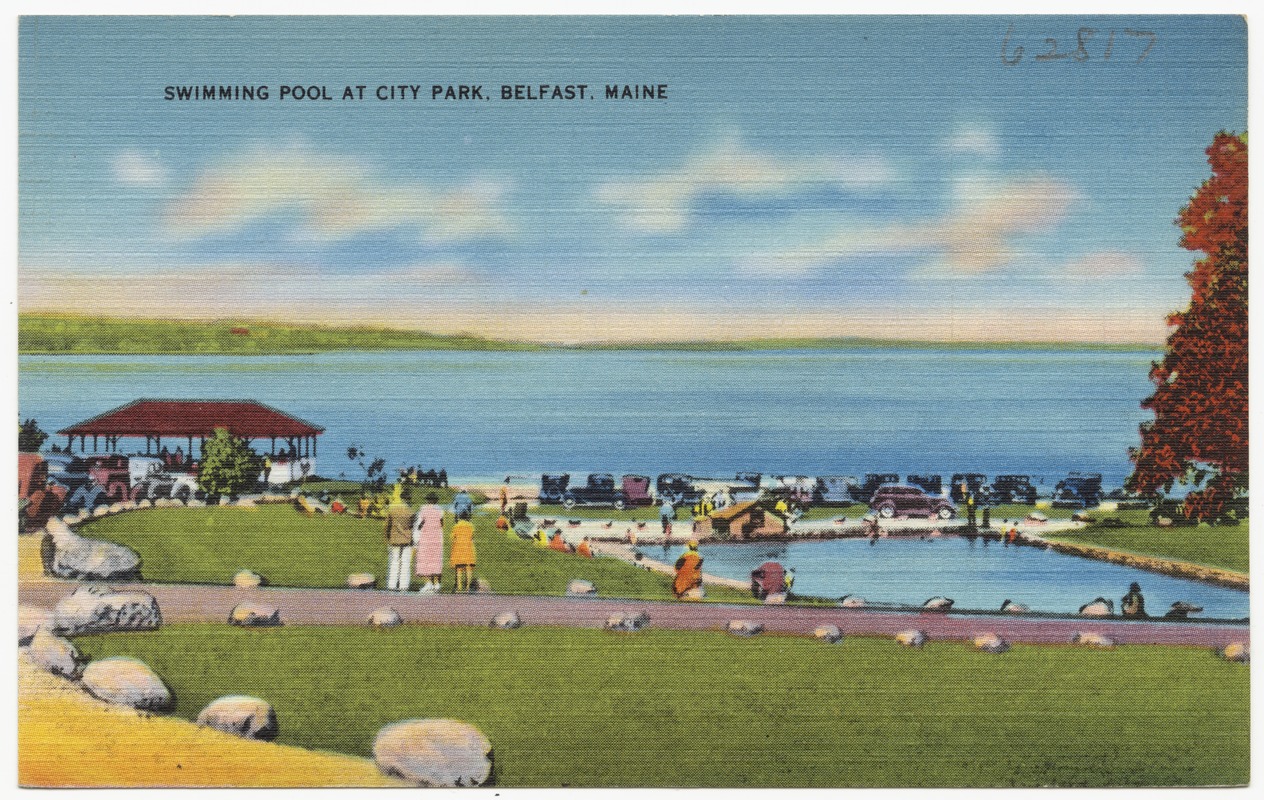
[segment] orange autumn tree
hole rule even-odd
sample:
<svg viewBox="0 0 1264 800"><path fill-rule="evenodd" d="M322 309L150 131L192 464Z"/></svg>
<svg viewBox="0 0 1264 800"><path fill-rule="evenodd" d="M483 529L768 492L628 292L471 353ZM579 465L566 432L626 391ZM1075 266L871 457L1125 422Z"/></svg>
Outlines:
<svg viewBox="0 0 1264 800"><path fill-rule="evenodd" d="M1205 254L1185 276L1193 289L1188 309L1169 315L1167 324L1175 329L1168 336L1164 358L1153 365L1150 376L1157 389L1141 406L1153 412L1155 419L1140 425L1141 447L1129 450L1134 466L1128 487L1145 494L1171 490L1174 480L1194 486L1184 501L1184 516L1192 522L1229 522L1246 513L1240 500L1248 486L1248 225L1247 136L1220 132L1206 151L1212 173L1181 211L1177 221L1182 230L1181 247Z"/></svg>

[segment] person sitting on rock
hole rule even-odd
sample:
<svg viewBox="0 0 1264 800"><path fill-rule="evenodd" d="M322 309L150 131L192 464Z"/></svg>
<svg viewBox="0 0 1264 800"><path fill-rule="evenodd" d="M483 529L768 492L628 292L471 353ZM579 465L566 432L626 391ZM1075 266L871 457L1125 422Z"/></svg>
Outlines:
<svg viewBox="0 0 1264 800"><path fill-rule="evenodd" d="M587 536L584 536L575 551L577 555L586 558L593 558L593 553Z"/></svg>
<svg viewBox="0 0 1264 800"><path fill-rule="evenodd" d="M549 543L549 548L556 551L566 553L572 552L571 547L564 540L560 531L555 531Z"/></svg>
<svg viewBox="0 0 1264 800"><path fill-rule="evenodd" d="M702 585L702 569L703 559L699 554L697 541L690 539L687 544L685 551L675 563L675 575L673 583L673 593L677 599L683 598L685 594Z"/></svg>

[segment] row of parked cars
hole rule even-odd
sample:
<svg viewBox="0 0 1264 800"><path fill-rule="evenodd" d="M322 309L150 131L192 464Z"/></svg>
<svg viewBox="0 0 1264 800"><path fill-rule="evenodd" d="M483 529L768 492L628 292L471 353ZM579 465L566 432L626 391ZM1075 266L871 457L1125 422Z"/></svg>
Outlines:
<svg viewBox="0 0 1264 800"><path fill-rule="evenodd" d="M65 452L19 453L19 489L23 497L41 509L40 514L67 514L127 500L177 499L183 501L204 496L197 482L197 463L183 463L178 469L161 457L113 454L103 455L75 455Z"/></svg>
<svg viewBox="0 0 1264 800"><path fill-rule="evenodd" d="M785 500L800 507L823 506L845 507L858 503L867 505L883 516L922 515L949 518L956 514L956 507L972 500L978 508L1003 504L1036 504L1038 492L1029 475L996 475L990 483L983 473L955 473L946 482L940 474L907 474L902 481L898 473L869 473L859 480L853 476L773 476L771 487L765 487L761 473L740 472L731 480L720 481L696 478L682 473L662 473L653 482L649 476L629 474L617 481L612 473L589 474L584 485L571 485L570 474L546 474L541 477L540 502L559 504L569 509L578 506L602 506L620 509L670 501L674 506L691 506L719 491L725 501L739 502L764 497ZM1104 495L1101 473L1072 472L1055 486L1050 499L1054 507L1083 509L1097 506L1104 500L1115 500L1121 508L1147 508L1147 500L1119 489Z"/></svg>

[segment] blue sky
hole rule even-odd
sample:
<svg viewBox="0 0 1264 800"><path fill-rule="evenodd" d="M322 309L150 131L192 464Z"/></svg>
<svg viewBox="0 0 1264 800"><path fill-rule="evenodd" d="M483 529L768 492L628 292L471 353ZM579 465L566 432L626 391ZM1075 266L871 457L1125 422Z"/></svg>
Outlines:
<svg viewBox="0 0 1264 800"><path fill-rule="evenodd" d="M22 307L157 317L255 317L346 324L358 322L551 340L720 338L777 335L872 335L939 339L1161 341L1165 314L1185 303L1191 254L1178 248L1174 215L1208 172L1202 151L1218 129L1246 129L1246 32L1238 17L1118 17L610 18L24 18L20 27L19 296ZM164 86L268 85L268 101L166 102ZM502 102L501 84L587 84L597 100ZM666 101L606 101L600 89L614 83L668 84ZM443 102L428 99L433 84L482 85L489 101ZM280 100L281 85L325 85L332 101ZM377 85L420 85L422 100L377 101ZM1070 57L1038 61L1051 36ZM339 100L346 85L366 85L366 100ZM1082 57L1074 58L1079 29L1094 28Z"/></svg>

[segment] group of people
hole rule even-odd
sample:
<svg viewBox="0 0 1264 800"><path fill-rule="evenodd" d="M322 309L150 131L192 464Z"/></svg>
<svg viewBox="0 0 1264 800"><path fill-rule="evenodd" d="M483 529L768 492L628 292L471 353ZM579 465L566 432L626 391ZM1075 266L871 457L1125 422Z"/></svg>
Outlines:
<svg viewBox="0 0 1264 800"><path fill-rule="evenodd" d="M434 594L440 591L442 582L444 539L443 510L438 504L437 494L431 492L426 497L426 504L413 514L403 497L403 484L396 484L386 514L385 534L389 553L387 590L409 592L413 574L423 579L419 594ZM467 510L454 504L455 519L450 531L452 541L447 564L454 569L454 593L472 591L476 554L473 539L474 527L469 518L472 501Z"/></svg>

